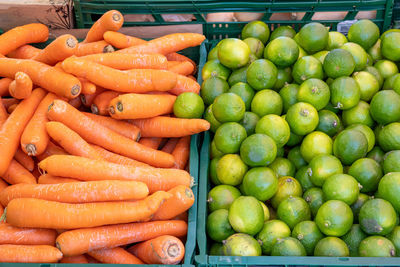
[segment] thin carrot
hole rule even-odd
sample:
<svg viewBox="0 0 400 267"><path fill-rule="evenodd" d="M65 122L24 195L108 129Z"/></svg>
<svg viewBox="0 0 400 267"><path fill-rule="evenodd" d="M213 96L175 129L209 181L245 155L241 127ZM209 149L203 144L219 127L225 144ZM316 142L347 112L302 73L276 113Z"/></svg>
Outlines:
<svg viewBox="0 0 400 267"><path fill-rule="evenodd" d="M10 106L9 106L7 110L8 113L10 114L15 110L18 105L19 104L14 104Z"/></svg>
<svg viewBox="0 0 400 267"><path fill-rule="evenodd" d="M152 219L155 220L167 220L171 219L180 214L188 210L193 204L195 199L192 190L188 187L181 185L167 191L173 195L173 196L164 202L159 209L154 215ZM6 188L1 195L3 195L7 190Z"/></svg>
<svg viewBox="0 0 400 267"><path fill-rule="evenodd" d="M31 156L36 156L41 154L45 151L47 146L49 142L49 137L45 128L46 122L48 122L47 115L47 111L48 107L57 96L52 93L48 93L43 99L38 106L34 114L24 130L20 140L21 146L25 153Z"/></svg>
<svg viewBox="0 0 400 267"><path fill-rule="evenodd" d="M79 180L70 178L57 177L49 174L42 174L38 179L38 184L57 184L66 183L79 182Z"/></svg>
<svg viewBox="0 0 400 267"><path fill-rule="evenodd" d="M89 263L85 255L79 255L75 256L63 256L63 257L60 261L60 263L64 263L81 264L87 264Z"/></svg>
<svg viewBox="0 0 400 267"><path fill-rule="evenodd" d="M40 161L50 156L55 155L67 155L68 153L63 149L57 145L56 146L53 142L49 141L47 146L44 152L37 156L36 156L39 161Z"/></svg>
<svg viewBox="0 0 400 267"><path fill-rule="evenodd" d="M92 26L89 30L85 39L83 42L86 43L98 41L103 39L103 34L107 31L118 31L122 26L124 21L123 16L119 11L115 10L110 10L103 14Z"/></svg>
<svg viewBox="0 0 400 267"><path fill-rule="evenodd" d="M21 101L20 100L13 98L2 98L2 101L4 108L8 110L9 107L15 104L17 104Z"/></svg>
<svg viewBox="0 0 400 267"><path fill-rule="evenodd" d="M8 96L9 94L9 86L13 80L14 79L6 78L1 78L0 81L0 96Z"/></svg>
<svg viewBox="0 0 400 267"><path fill-rule="evenodd" d="M93 145L91 146L100 154L103 159L109 162L110 162L123 165L138 166L150 166L147 164L143 163L139 161L134 160L109 151L99 146Z"/></svg>
<svg viewBox="0 0 400 267"><path fill-rule="evenodd" d="M175 87L171 90L169 92L175 95L179 95L185 92L192 92L198 94L200 90L200 86L198 82L193 80L192 79L182 75L177 74L177 83Z"/></svg>
<svg viewBox="0 0 400 267"><path fill-rule="evenodd" d="M2 155L2 159L0 162L0 176L4 174L9 166L12 159L18 147L21 136L25 127L33 115L35 110L45 95L45 91L39 88L33 91L30 97L24 100L20 103L16 109L7 119L2 126L0 133L0 150Z"/></svg>
<svg viewBox="0 0 400 267"><path fill-rule="evenodd" d="M106 90L106 89L96 85L95 84L96 88L96 92L92 94L86 94L82 93L80 96L82 104L86 107L88 107L90 108L92 103L93 103L94 98L99 94Z"/></svg>
<svg viewBox="0 0 400 267"><path fill-rule="evenodd" d="M35 56L31 59L50 65L53 65L60 61L61 61L70 56L74 55L78 42L76 38L70 34L66 34L58 37L52 42L48 45Z"/></svg>
<svg viewBox="0 0 400 267"><path fill-rule="evenodd" d="M31 198L17 198L9 202L6 212L6 219L9 224L19 227L44 228L55 229L72 229L124 223L141 221L147 219L153 215L164 201L172 195L163 191L159 191L144 199L133 202L110 202L88 203L74 204L57 202Z"/></svg>
<svg viewBox="0 0 400 267"><path fill-rule="evenodd" d="M79 95L81 88L81 84L77 78L69 74L63 72L57 69L58 68L51 67L43 63L32 60L17 59L5 58L0 58L0 75L5 77L14 78L15 74L20 71L26 73L31 79L33 83L45 89L58 95L63 96L69 98L73 98Z"/></svg>
<svg viewBox="0 0 400 267"><path fill-rule="evenodd" d="M122 33L114 31L106 31L103 35L104 40L111 44L112 46L118 48L116 49L121 49L136 45L138 45L146 43L148 41L142 40L142 39L126 35Z"/></svg>
<svg viewBox="0 0 400 267"><path fill-rule="evenodd" d="M26 73L22 72L16 72L14 79L16 79L10 83L9 88L9 92L11 96L17 99L24 99L29 97L32 92L33 85L31 79Z"/></svg>
<svg viewBox="0 0 400 267"><path fill-rule="evenodd" d="M172 153L174 157L175 161L174 168L181 169L185 169L185 167L189 159L190 147L190 136L186 136L181 138L180 138L177 144Z"/></svg>
<svg viewBox="0 0 400 267"><path fill-rule="evenodd" d="M164 235L169 235L181 237L187 234L187 223L180 221L169 221L156 221L103 226L99 227L80 229L73 230L65 232L58 236L56 242L58 248L62 251L64 255L77 255L91 251L106 248L111 248L148 240Z"/></svg>
<svg viewBox="0 0 400 267"><path fill-rule="evenodd" d="M179 139L177 138L169 138L168 140L161 150L162 151L167 152L165 153L170 153L170 155L173 151L175 147L178 142Z"/></svg>
<svg viewBox="0 0 400 267"><path fill-rule="evenodd" d="M0 245L0 262L15 263L55 263L59 261L62 257L62 253L56 248L52 246L44 245L12 245L6 244L8 245Z"/></svg>
<svg viewBox="0 0 400 267"><path fill-rule="evenodd" d="M18 148L14 156L14 159L18 162L25 168L29 171L32 172L34 168L34 162L32 158L25 153L19 148Z"/></svg>
<svg viewBox="0 0 400 267"><path fill-rule="evenodd" d="M171 154L160 151L151 149L139 144L131 139L125 137L109 129L94 121L65 102L65 101L55 99L48 112L48 116L51 120L55 120L63 123L77 133L84 139L90 143L98 145L108 150L157 167L172 167L174 160Z"/></svg>
<svg viewBox="0 0 400 267"><path fill-rule="evenodd" d="M91 106L91 110L93 114L102 115L108 115L109 113L109 107L110 101L120 95L120 93L114 91L108 90L107 90L96 96Z"/></svg>
<svg viewBox="0 0 400 267"><path fill-rule="evenodd" d="M141 133L141 137L181 137L191 135L205 131L209 130L210 124L206 120L200 119L187 119L167 117L163 116L147 119L143 119L131 120L131 122L139 128Z"/></svg>
<svg viewBox="0 0 400 267"><path fill-rule="evenodd" d="M169 61L168 64L168 70L175 73L186 76L191 74L194 72L194 68L193 64L187 61L180 62L178 61ZM170 64L170 62L178 62L178 64Z"/></svg>
<svg viewBox="0 0 400 267"><path fill-rule="evenodd" d="M102 263L113 264L144 264L142 261L135 256L128 252L122 248L118 247L114 248L97 250L89 252L88 253L89 255L98 260Z"/></svg>
<svg viewBox="0 0 400 267"><path fill-rule="evenodd" d="M37 48L28 44L26 45L21 46L7 54L7 57L11 58L22 59L30 59L34 57L39 54L42 50L42 49Z"/></svg>
<svg viewBox="0 0 400 267"><path fill-rule="evenodd" d="M74 75L85 78L94 83L102 87L119 92L138 93L143 93L153 91L168 91L173 89L176 85L177 78L175 73L169 72L164 70L142 69L136 69L125 71L118 70L81 58L71 57L63 61L62 66L65 71Z"/></svg>
<svg viewBox="0 0 400 267"><path fill-rule="evenodd" d="M117 164L105 161L95 160L76 156L64 155L54 155L43 160L38 165L41 169L53 175L63 177L73 178L85 181L106 180L130 180L143 182L148 186L150 193L151 193L161 190L169 190L178 185L191 186L192 181L189 173L183 170L173 169L165 169L141 166L139 167Z"/></svg>
<svg viewBox="0 0 400 267"><path fill-rule="evenodd" d="M36 179L31 173L15 160L13 158L5 172L2 176L3 179L10 184L16 184L23 183L32 184L36 184Z"/></svg>
<svg viewBox="0 0 400 267"><path fill-rule="evenodd" d="M143 145L154 149L158 149L162 141L162 138L156 137L152 137L148 138L141 138L139 141L139 143Z"/></svg>
<svg viewBox="0 0 400 267"><path fill-rule="evenodd" d="M0 223L0 245L6 244L23 245L50 245L54 247L57 235L56 231L49 229L41 229L21 228L12 226L7 223Z"/></svg>
<svg viewBox="0 0 400 267"><path fill-rule="evenodd" d="M9 186L4 180L0 178L0 192L4 189Z"/></svg>
<svg viewBox="0 0 400 267"><path fill-rule="evenodd" d="M80 80L82 87L81 94L94 94L96 91L96 85L83 78L77 78ZM60 62L60 66L61 68L61 64Z"/></svg>
<svg viewBox="0 0 400 267"><path fill-rule="evenodd" d="M181 54L177 53L169 53L171 54L167 54L166 56L169 62L170 61L179 61L181 62L186 61L190 62L194 66L194 70L193 73L196 72L196 63L191 59Z"/></svg>
<svg viewBox="0 0 400 267"><path fill-rule="evenodd" d="M0 54L5 55L16 49L21 46L31 43L37 43L44 42L48 39L49 33L48 27L46 25L38 23L33 23L31 24L27 24L23 26L16 27L0 35Z"/></svg>
<svg viewBox="0 0 400 267"><path fill-rule="evenodd" d="M69 104L75 108L78 109L82 106L82 103L80 97L78 97L73 99L72 99L68 101Z"/></svg>
<svg viewBox="0 0 400 267"><path fill-rule="evenodd" d="M113 47L110 44L103 40L94 42L86 43L80 43L78 44L76 49L75 50L74 55L80 57L94 54L115 52L113 51L115 51Z"/></svg>
<svg viewBox="0 0 400 267"><path fill-rule="evenodd" d="M177 264L183 259L185 252L185 248L182 242L177 238L173 236L169 235L165 235L137 244L127 250L132 253L142 260L148 264Z"/></svg>
<svg viewBox="0 0 400 267"><path fill-rule="evenodd" d="M62 123L54 121L46 122L46 130L50 137L54 140L69 153L69 154L88 158L101 160L102 158L98 152L92 148L90 144L89 144L77 133Z"/></svg>

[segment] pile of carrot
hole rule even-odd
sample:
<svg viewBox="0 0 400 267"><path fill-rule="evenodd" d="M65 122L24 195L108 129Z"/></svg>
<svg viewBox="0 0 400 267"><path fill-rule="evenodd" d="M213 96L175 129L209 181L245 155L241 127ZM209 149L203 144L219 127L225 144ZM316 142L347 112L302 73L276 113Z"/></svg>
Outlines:
<svg viewBox="0 0 400 267"><path fill-rule="evenodd" d="M177 53L183 49L200 45L205 36L193 33L175 33L148 41L117 32L123 26L123 16L119 11L107 11L90 29L81 43L72 35L61 35L43 49L36 48L30 44L48 41L49 31L45 25L35 23L15 28L0 36L0 83L0 262L68 263L177 264L183 261L185 252L184 241L187 234L187 213L195 200L191 187L194 181L188 171L190 136L209 129L209 123L201 119L181 119L173 116L173 106L177 96L184 92L199 92L200 87L195 78L196 64L190 59Z"/></svg>

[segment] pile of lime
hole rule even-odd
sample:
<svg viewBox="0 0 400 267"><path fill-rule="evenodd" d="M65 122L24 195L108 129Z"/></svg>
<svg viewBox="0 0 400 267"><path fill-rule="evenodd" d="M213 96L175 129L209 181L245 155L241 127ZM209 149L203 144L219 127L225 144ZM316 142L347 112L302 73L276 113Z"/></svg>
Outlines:
<svg viewBox="0 0 400 267"><path fill-rule="evenodd" d="M231 38L222 40L210 50L207 61L202 70L201 96L206 106L203 117L210 122L214 136L210 146L211 156L209 179L213 186L208 195L207 233L211 240L210 255L243 256L349 256L388 257L400 255L400 228L399 224L400 200L400 75L398 65L400 58L400 30L389 30L380 35L380 29L370 20L359 20L351 26L347 35L328 30L324 25L315 22L307 24L296 33L290 26L280 26L271 33L268 25L260 21L249 22L243 29L241 39Z"/></svg>

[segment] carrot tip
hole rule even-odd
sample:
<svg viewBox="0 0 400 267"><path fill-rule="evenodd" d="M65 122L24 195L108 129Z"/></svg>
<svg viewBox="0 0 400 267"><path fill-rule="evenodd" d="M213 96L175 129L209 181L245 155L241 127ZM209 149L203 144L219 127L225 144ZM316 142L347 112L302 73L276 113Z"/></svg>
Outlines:
<svg viewBox="0 0 400 267"><path fill-rule="evenodd" d="M27 150L28 156L35 156L37 152L36 146L33 144L27 144L25 147L26 152Z"/></svg>
<svg viewBox="0 0 400 267"><path fill-rule="evenodd" d="M99 114L99 110L97 106L98 105L92 104L91 106L91 110L93 114L97 114L98 115Z"/></svg>
<svg viewBox="0 0 400 267"><path fill-rule="evenodd" d="M108 45L104 47L103 52L104 53L108 53L116 51L115 50L112 45Z"/></svg>
<svg viewBox="0 0 400 267"><path fill-rule="evenodd" d="M48 106L48 110L49 112L52 108L54 104L54 102L53 102Z"/></svg>
<svg viewBox="0 0 400 267"><path fill-rule="evenodd" d="M117 22L120 21L122 17L121 18L120 14L116 13L114 13L112 17L113 20Z"/></svg>
<svg viewBox="0 0 400 267"><path fill-rule="evenodd" d="M167 249L167 252L170 257L175 257L179 255L181 253L180 248L176 243L172 243L174 244L169 245Z"/></svg>
<svg viewBox="0 0 400 267"><path fill-rule="evenodd" d="M110 106L109 111L111 114L115 114L115 110L113 106Z"/></svg>
<svg viewBox="0 0 400 267"><path fill-rule="evenodd" d="M118 111L122 112L123 110L123 104L120 102L118 102L116 106L118 110Z"/></svg>
<svg viewBox="0 0 400 267"><path fill-rule="evenodd" d="M68 38L66 42L66 43L68 47L72 48L76 47L77 43L77 41L73 38Z"/></svg>
<svg viewBox="0 0 400 267"><path fill-rule="evenodd" d="M81 89L80 85L77 84L75 85L71 88L71 94L74 96L79 94L81 90Z"/></svg>

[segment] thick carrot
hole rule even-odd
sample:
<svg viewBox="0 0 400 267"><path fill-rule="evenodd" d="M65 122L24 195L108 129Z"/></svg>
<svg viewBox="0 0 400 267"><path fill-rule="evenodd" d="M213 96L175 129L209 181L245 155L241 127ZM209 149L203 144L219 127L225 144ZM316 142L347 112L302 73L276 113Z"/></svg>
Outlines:
<svg viewBox="0 0 400 267"><path fill-rule="evenodd" d="M84 112L85 115L94 121L109 129L118 133L126 137L136 141L140 139L140 133L138 128L132 124L129 123L124 121L114 119L110 117L96 115L91 113L88 113Z"/></svg>
<svg viewBox="0 0 400 267"><path fill-rule="evenodd" d="M155 220L167 220L171 219L180 214L188 210L193 204L195 199L192 190L188 187L181 185L167 191L173 195L170 199L166 200L159 209L154 215L152 219ZM8 190L6 188L1 195Z"/></svg>
<svg viewBox="0 0 400 267"><path fill-rule="evenodd" d="M5 58L0 58L0 75L5 77L14 78L16 73L20 71L26 73L31 79L33 83L45 89L58 95L63 96L69 98L73 98L79 95L81 88L81 84L77 78L69 74L63 72L57 69L58 68L51 67L43 63L32 60L17 59Z"/></svg>
<svg viewBox="0 0 400 267"><path fill-rule="evenodd" d="M13 159L12 159L6 171L2 176L3 179L10 184L16 184L23 183L32 184L36 184L36 179L31 173L15 160Z"/></svg>
<svg viewBox="0 0 400 267"><path fill-rule="evenodd" d="M74 55L78 42L76 38L70 34L66 34L58 37L51 43L48 45L35 56L32 59L49 65L53 65L60 61L64 60L64 59Z"/></svg>
<svg viewBox="0 0 400 267"><path fill-rule="evenodd" d="M176 33L167 35L151 40L144 44L138 45L123 49L118 51L120 53L131 53L148 54L152 54L157 53L165 55L182 50L189 47L194 47L199 45L205 40L205 36L201 34L193 33Z"/></svg>
<svg viewBox="0 0 400 267"><path fill-rule="evenodd" d="M92 103L93 103L94 98L99 94L106 90L106 89L96 85L95 84L96 88L96 92L92 94L86 94L82 93L80 96L82 104L86 107L88 107L90 108Z"/></svg>
<svg viewBox="0 0 400 267"><path fill-rule="evenodd" d="M171 54L167 54L166 56L169 62L170 61L181 61L179 62L187 61L191 63L194 67L194 69L193 73L196 72L196 63L191 59L181 54L177 53L169 53Z"/></svg>
<svg viewBox="0 0 400 267"><path fill-rule="evenodd" d="M181 169L185 169L185 167L189 159L190 147L190 136L187 136L180 138L175 148L172 153L173 157L174 155L175 163L174 168Z"/></svg>
<svg viewBox="0 0 400 267"><path fill-rule="evenodd" d="M154 149L158 149L162 141L162 138L156 137L152 137L148 138L141 138L139 141L139 143L143 145Z"/></svg>
<svg viewBox="0 0 400 267"><path fill-rule="evenodd" d="M82 103L80 97L78 97L73 99L72 99L68 101L69 104L75 108L78 109L82 106Z"/></svg>
<svg viewBox="0 0 400 267"><path fill-rule="evenodd" d="M71 229L100 226L112 224L117 224L147 220L154 214L163 202L172 195L163 191L159 191L143 200L139 200L134 202L110 202L88 203L74 204L57 202L31 198L17 198L9 202L6 212L6 219L9 224L19 227L44 228L57 229Z"/></svg>
<svg viewBox="0 0 400 267"><path fill-rule="evenodd" d="M96 145L92 145L93 148L100 154L103 159L109 162L110 162L123 165L138 166L150 166L147 164L143 163L139 161L134 160L109 151L101 147Z"/></svg>
<svg viewBox="0 0 400 267"><path fill-rule="evenodd" d="M9 106L7 110L8 113L10 114L15 110L18 105L19 104L14 104L10 106Z"/></svg>
<svg viewBox="0 0 400 267"><path fill-rule="evenodd" d="M92 61L106 66L120 70L141 69L167 69L167 61L166 57L160 54L123 54L113 52L115 53L110 53L96 54L83 57L86 60Z"/></svg>
<svg viewBox="0 0 400 267"><path fill-rule="evenodd" d="M107 31L118 31L122 26L124 21L123 16L119 11L115 10L110 10L103 14L92 26L88 32L84 41L82 42L87 43L98 41L103 39L103 34Z"/></svg>
<svg viewBox="0 0 400 267"><path fill-rule="evenodd" d="M57 234L55 230L49 229L41 229L21 228L12 226L7 223L0 223L0 245L4 244L25 245L47 245L54 246L56 240Z"/></svg>
<svg viewBox="0 0 400 267"><path fill-rule="evenodd" d="M184 212L180 214L179 214L173 218L171 219L174 220L181 220L187 222L188 222L188 212L186 211Z"/></svg>
<svg viewBox="0 0 400 267"><path fill-rule="evenodd" d="M11 58L22 59L30 59L34 57L39 54L42 50L33 46L26 44L28 45L25 45L21 46L7 54L7 57Z"/></svg>
<svg viewBox="0 0 400 267"><path fill-rule="evenodd" d="M101 202L112 201L135 200L143 199L147 197L149 192L147 187L143 182L129 181L113 181L105 180L103 181L77 182L57 184L37 184L33 185L27 184L18 184L9 187L0 192L0 200L3 206L7 206L12 199L19 198L35 198L66 203L78 203Z"/></svg>
<svg viewBox="0 0 400 267"><path fill-rule="evenodd" d="M65 72L84 78L102 87L119 92L138 93L143 93L153 91L169 91L176 87L177 74L163 70L143 69L136 69L125 71L121 71L81 58L71 57L63 61L62 66Z"/></svg>
<svg viewBox="0 0 400 267"><path fill-rule="evenodd" d="M110 44L103 40L94 42L86 43L80 43L78 44L76 49L75 50L74 55L80 57L94 54L103 53L108 53L113 52L115 51L113 47Z"/></svg>
<svg viewBox="0 0 400 267"><path fill-rule="evenodd" d="M0 192L4 189L9 186L4 180L0 178Z"/></svg>
<svg viewBox="0 0 400 267"><path fill-rule="evenodd" d="M200 119L187 119L175 118L163 116L147 119L143 119L131 120L131 122L139 128L141 133L141 137L181 137L191 135L205 131L209 130L210 124L206 120Z"/></svg>
<svg viewBox="0 0 400 267"><path fill-rule="evenodd" d="M62 257L62 253L58 249L53 246L43 245L12 245L8 244L6 245L0 245L0 262L15 263L57 263Z"/></svg>
<svg viewBox="0 0 400 267"><path fill-rule="evenodd" d="M144 264L142 261L135 256L128 252L122 248L118 247L115 248L96 250L89 252L88 253L88 254L102 263L113 264Z"/></svg>
<svg viewBox="0 0 400 267"><path fill-rule="evenodd" d="M194 68L193 64L187 61L180 62L178 61L169 61L168 64L168 70L175 73L186 76L191 74L194 72ZM170 62L178 62L178 64L170 64Z"/></svg>
<svg viewBox="0 0 400 267"><path fill-rule="evenodd" d="M36 156L42 154L46 149L48 145L49 141L49 137L46 130L45 126L48 121L47 116L47 109L54 99L57 99L57 96L52 93L48 93L43 99L40 103L31 119L25 128L22 135L20 140L21 146L25 153L31 156Z"/></svg>
<svg viewBox="0 0 400 267"><path fill-rule="evenodd" d="M86 259L87 257L88 262L92 264L96 264L101 263L101 262L95 259L89 255L87 254L85 254Z"/></svg>
<svg viewBox="0 0 400 267"><path fill-rule="evenodd" d="M132 253L142 260L148 264L177 264L183 259L185 252L185 248L182 242L177 238L173 236L169 235L165 235L137 244L127 250Z"/></svg>
<svg viewBox="0 0 400 267"><path fill-rule="evenodd" d="M117 48L118 49L123 49L131 46L143 44L147 42L148 41L142 40L142 39L126 35L122 33L114 31L108 31L103 34L103 36L104 40L111 44L112 46Z"/></svg>
<svg viewBox="0 0 400 267"><path fill-rule="evenodd" d="M24 99L29 97L32 92L33 84L31 79L26 73L22 72L16 72L14 79L15 80L11 82L9 86L9 92L11 96L17 99Z"/></svg>
<svg viewBox="0 0 400 267"><path fill-rule="evenodd" d="M81 157L65 155L55 155L45 159L38 164L41 169L55 176L73 178L86 181L105 180L130 180L143 182L148 186L150 193L151 193L161 190L169 190L178 185L184 185L190 187L192 181L189 173L183 170L173 169L165 169L141 166L136 167L134 166L122 165L104 161L90 159Z"/></svg>
<svg viewBox="0 0 400 267"><path fill-rule="evenodd" d="M1 78L0 81L0 96L8 96L9 94L9 86L13 80L14 79L6 78Z"/></svg>
<svg viewBox="0 0 400 267"><path fill-rule="evenodd" d="M0 54L5 55L16 49L21 46L31 43L37 43L44 42L48 39L49 31L46 25L38 23L31 23L33 24L28 24L20 27L16 27L0 35Z"/></svg>
<svg viewBox="0 0 400 267"><path fill-rule="evenodd" d="M197 81L193 80L192 79L182 75L177 75L177 83L175 87L171 90L169 92L175 95L179 95L185 92L192 92L198 94L200 90L200 86L198 82L197 84Z"/></svg>
<svg viewBox="0 0 400 267"><path fill-rule="evenodd" d="M120 93L114 91L108 90L107 90L96 96L91 106L91 110L93 114L102 115L108 115L109 113L109 107L110 101L120 95Z"/></svg>
<svg viewBox="0 0 400 267"><path fill-rule="evenodd" d="M175 147L178 142L179 138L169 138L168 140L161 150L167 153L172 153Z"/></svg>
<svg viewBox="0 0 400 267"><path fill-rule="evenodd" d="M65 183L80 182L79 180L70 178L57 177L49 174L42 174L38 179L38 184L58 184Z"/></svg>
<svg viewBox="0 0 400 267"><path fill-rule="evenodd" d="M65 102L65 101L55 99L48 112L48 116L51 120L55 120L63 123L77 133L84 139L90 143L98 145L108 150L157 167L171 167L174 161L173 156L167 153L160 151L151 149L144 146L109 129L94 121Z"/></svg>
<svg viewBox="0 0 400 267"><path fill-rule="evenodd" d="M77 78L80 80L82 87L81 94L94 94L96 91L96 85L83 78ZM61 64L60 62L60 66L61 68Z"/></svg>
<svg viewBox="0 0 400 267"><path fill-rule="evenodd" d="M60 261L60 263L64 263L81 264L87 264L89 263L85 255L79 255L75 256L63 256L63 257Z"/></svg>
<svg viewBox="0 0 400 267"><path fill-rule="evenodd" d="M2 101L4 108L8 110L11 105L12 107L12 105L20 103L20 100L13 98L2 98Z"/></svg>
<svg viewBox="0 0 400 267"><path fill-rule="evenodd" d="M111 248L144 241L155 238L162 235L169 235L181 237L187 234L187 223L180 221L169 221L157 221L137 223L123 224L73 230L65 232L59 235L56 241L58 248L62 251L64 255L77 255L91 251L106 248Z"/></svg>
<svg viewBox="0 0 400 267"><path fill-rule="evenodd" d="M47 146L44 152L41 154L35 157L40 161L52 155L67 155L68 153L63 149L57 145L50 141L49 141Z"/></svg>
<svg viewBox="0 0 400 267"><path fill-rule="evenodd" d="M18 162L25 168L29 171L32 172L34 168L34 160L20 149L21 148L18 148L14 156L14 159Z"/></svg>
<svg viewBox="0 0 400 267"><path fill-rule="evenodd" d="M89 158L101 160L102 158L97 151L92 148L90 144L89 144L77 133L62 123L54 121L46 122L46 130L50 137L58 143L61 147L65 149L69 154Z"/></svg>
<svg viewBox="0 0 400 267"><path fill-rule="evenodd" d="M16 109L7 119L2 126L0 133L0 148L2 159L0 162L0 176L4 174L9 166L12 159L18 147L21 136L25 127L31 118L36 108L45 95L45 91L39 88L33 91L30 97L24 100L20 103Z"/></svg>

